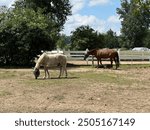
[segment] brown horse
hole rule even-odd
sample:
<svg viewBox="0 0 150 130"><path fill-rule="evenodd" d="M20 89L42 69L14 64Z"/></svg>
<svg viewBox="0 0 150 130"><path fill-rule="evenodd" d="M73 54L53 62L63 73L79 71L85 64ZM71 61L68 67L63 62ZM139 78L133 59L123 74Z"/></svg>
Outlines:
<svg viewBox="0 0 150 130"><path fill-rule="evenodd" d="M85 53L84 60L90 55L92 55L96 57L97 59L98 66L96 67L99 67L99 61L102 66L101 58L110 58L111 64L112 67L113 65L113 59L115 61L116 65L116 70L119 66L119 57L118 52L112 49L95 49L91 50L86 52L88 53Z"/></svg>

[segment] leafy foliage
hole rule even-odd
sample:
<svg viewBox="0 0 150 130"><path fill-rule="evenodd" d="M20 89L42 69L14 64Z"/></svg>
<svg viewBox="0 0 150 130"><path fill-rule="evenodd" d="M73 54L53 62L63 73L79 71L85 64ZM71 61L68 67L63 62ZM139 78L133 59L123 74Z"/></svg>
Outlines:
<svg viewBox="0 0 150 130"><path fill-rule="evenodd" d="M122 19L121 25L122 23L122 35L124 43L124 45L122 46L129 48L137 46L144 46L143 38L144 38L146 34L150 24L150 1L148 0L121 0L121 8L117 8L117 12L120 16L121 21Z"/></svg>
<svg viewBox="0 0 150 130"><path fill-rule="evenodd" d="M2 56L5 61L1 61L7 65L27 65L31 63L34 59L33 59L36 55L40 53L40 50L52 49L54 47L54 43L52 42L51 37L47 31L46 31L48 26L51 25L45 19L43 15L40 15L40 12L36 12L30 9L16 9L18 10L8 11L4 16L4 20L1 24L0 36L1 42L0 41L2 47L0 48L6 53L2 53L1 58Z"/></svg>
<svg viewBox="0 0 150 130"><path fill-rule="evenodd" d="M104 39L102 35L98 34L95 30L88 26L82 26L78 27L74 32L72 32L71 42L72 40L71 49L78 50L84 50L88 48L89 49L100 48L104 47L103 40Z"/></svg>
<svg viewBox="0 0 150 130"><path fill-rule="evenodd" d="M71 6L69 2L69 0L21 0L17 1L15 6L17 6L19 8L30 8L34 10L36 13L39 9L43 11L42 14L44 14L49 20L54 22L55 23L54 26L57 27L58 30L62 28L65 23L66 19L67 21L67 16L70 15L71 15Z"/></svg>
<svg viewBox="0 0 150 130"><path fill-rule="evenodd" d="M70 8L69 1L67 0L59 0L60 4L58 1L43 0L44 1L26 0L19 0L14 4L14 8L1 7L0 10L0 65L4 65L23 66L28 66L33 64L34 59L37 55L41 53L41 50L51 50L55 48L59 35L58 36L59 32L63 27L64 22L65 23L66 18L70 13ZM53 10L51 9L55 7L55 3L60 9L61 10ZM44 2L50 2L48 5ZM50 5L54 5L51 8ZM52 20L52 16L54 16L53 18Z"/></svg>
<svg viewBox="0 0 150 130"><path fill-rule="evenodd" d="M150 30L147 31L149 32L147 32L145 37L144 37L143 41L145 45L145 47L146 47L150 48Z"/></svg>
<svg viewBox="0 0 150 130"><path fill-rule="evenodd" d="M105 47L108 48L119 48L120 47L119 43L118 38L115 32L114 32L110 29L110 30L106 32L108 33L106 33L104 38L105 42Z"/></svg>
<svg viewBox="0 0 150 130"><path fill-rule="evenodd" d="M73 32L72 33L71 41L72 39L71 49L74 50L84 50L88 48L88 49L101 48L118 48L120 47L118 39L118 37L115 32L114 33L111 29L104 34L97 33L95 30L88 26L82 26L78 28Z"/></svg>
<svg viewBox="0 0 150 130"><path fill-rule="evenodd" d="M72 36L66 36L65 34L61 34L63 35L60 35L58 40L56 44L57 44L57 48L64 50L65 49L66 50L70 49L71 37Z"/></svg>

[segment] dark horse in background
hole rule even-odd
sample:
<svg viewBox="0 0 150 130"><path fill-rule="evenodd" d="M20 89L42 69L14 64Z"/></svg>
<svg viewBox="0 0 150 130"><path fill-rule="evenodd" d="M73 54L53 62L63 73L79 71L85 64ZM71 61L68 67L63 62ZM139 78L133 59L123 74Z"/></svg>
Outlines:
<svg viewBox="0 0 150 130"><path fill-rule="evenodd" d="M92 55L96 57L97 59L98 66L97 66L99 69L99 61L102 66L103 66L101 60L103 58L110 58L111 63L111 67L113 67L113 61L114 59L116 66L116 70L119 66L119 56L117 51L112 49L95 49L88 51L85 53L84 60L86 60L86 58L90 55Z"/></svg>

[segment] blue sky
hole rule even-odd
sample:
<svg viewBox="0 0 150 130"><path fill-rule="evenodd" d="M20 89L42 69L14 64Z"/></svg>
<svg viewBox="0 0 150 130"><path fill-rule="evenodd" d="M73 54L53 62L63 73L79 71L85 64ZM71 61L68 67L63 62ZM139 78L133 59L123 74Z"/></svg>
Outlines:
<svg viewBox="0 0 150 130"><path fill-rule="evenodd" d="M120 0L70 0L70 3L73 5L72 10L72 15L67 17L69 18L68 19L64 27L64 29L63 33L67 34L65 35L70 35L71 31L73 31L78 27L82 25L88 25L97 31L101 33L104 33L111 29L117 33L119 36L120 32L121 25L120 22L119 17L116 13L116 8L120 7ZM10 5L16 0L0 0L0 5L5 5L10 7Z"/></svg>

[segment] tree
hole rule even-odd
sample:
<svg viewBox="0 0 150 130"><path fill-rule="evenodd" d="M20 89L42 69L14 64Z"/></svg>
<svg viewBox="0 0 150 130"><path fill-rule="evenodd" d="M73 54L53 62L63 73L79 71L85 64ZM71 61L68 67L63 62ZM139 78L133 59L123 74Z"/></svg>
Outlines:
<svg viewBox="0 0 150 130"><path fill-rule="evenodd" d="M57 48L64 50L64 49L67 50L70 48L71 41L71 37L69 36L65 36L67 35L63 34L61 35L60 35L58 40L56 44L57 44Z"/></svg>
<svg viewBox="0 0 150 130"><path fill-rule="evenodd" d="M48 17L47 18L55 23L54 26L54 27L58 29L59 32L63 27L63 26L65 23L67 19L67 16L70 15L71 15L71 9L72 5L71 7L69 0L18 0L20 1L16 1L15 6L15 7L22 8L32 8L36 13L39 9L43 11L41 12Z"/></svg>
<svg viewBox="0 0 150 130"><path fill-rule="evenodd" d="M73 33L72 31L71 43L72 41L71 45L71 49L76 50L84 50L88 48L88 49L101 48L104 46L102 40L103 42L103 38L102 35L98 34L95 30L88 26L82 26L78 27Z"/></svg>
<svg viewBox="0 0 150 130"><path fill-rule="evenodd" d="M146 34L146 35L143 40L145 47L146 47L150 48L150 30L149 29L147 33Z"/></svg>
<svg viewBox="0 0 150 130"><path fill-rule="evenodd" d="M108 48L119 48L119 45L118 38L115 32L114 33L111 29L108 31L107 32L105 35L105 39L104 37L105 41L105 47Z"/></svg>
<svg viewBox="0 0 150 130"><path fill-rule="evenodd" d="M121 0L121 8L117 8L117 12L120 16L121 21L122 19L121 25L122 23L122 30L121 28L122 35L124 42L124 47L131 48L137 46L144 46L143 39L145 36L150 24L150 1L148 0Z"/></svg>
<svg viewBox="0 0 150 130"><path fill-rule="evenodd" d="M44 0L40 1L30 0L20 0L15 3L13 8L8 9L3 7L4 8L0 8L0 64L17 66L15 65L23 66L27 66L32 64L34 60L34 57L41 53L41 50L51 50L55 48L59 35L59 31L63 28L63 24L65 23L67 15L71 14L70 13L70 8L69 1L67 0L59 0L59 4L57 0L56 1L52 0ZM44 3L46 2L50 2L48 5ZM60 7L60 10L56 9L56 7ZM37 6L39 3L38 4L39 1L41 5Z"/></svg>
<svg viewBox="0 0 150 130"><path fill-rule="evenodd" d="M1 23L0 24L1 25L0 32L0 45L3 52L6 52L1 54L2 59L4 60L3 62L7 65L29 65L34 60L33 58L38 54L39 54L42 49L46 50L47 49L52 49L54 48L54 44L52 40L51 41L51 37L47 31L47 27L49 26L49 22L45 18L40 12L36 12L30 9L15 9L17 10L9 11L9 10L4 14L3 15L3 19Z"/></svg>

